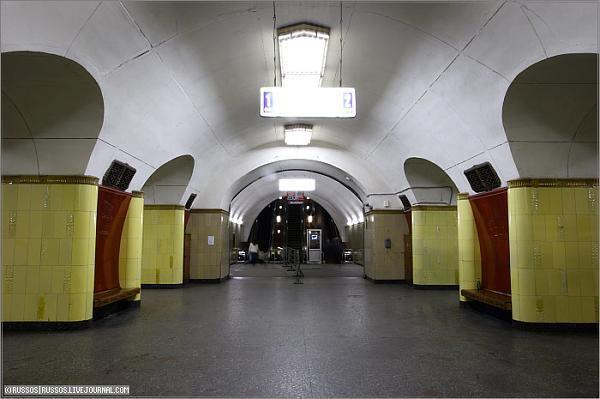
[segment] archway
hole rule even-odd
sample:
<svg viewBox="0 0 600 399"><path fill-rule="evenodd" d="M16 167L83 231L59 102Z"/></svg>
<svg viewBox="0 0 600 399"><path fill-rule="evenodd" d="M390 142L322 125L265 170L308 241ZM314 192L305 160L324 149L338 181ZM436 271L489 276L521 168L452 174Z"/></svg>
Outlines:
<svg viewBox="0 0 600 399"><path fill-rule="evenodd" d="M194 160L192 156L188 155L182 155L171 160L160 166L148 179L144 184L142 190L144 194L146 204L179 204L185 201L184 195L194 168Z"/></svg>
<svg viewBox="0 0 600 399"><path fill-rule="evenodd" d="M592 178L598 176L598 134L597 118L598 54L566 54L549 58L532 65L519 74L509 86L504 100L502 116L505 130L520 178Z"/></svg>
<svg viewBox="0 0 600 399"><path fill-rule="evenodd" d="M458 191L457 187L448 175L439 166L432 162L422 158L411 157L406 160L404 164L404 171L408 182L410 186L408 190L412 195L414 204L452 205L456 203L456 195Z"/></svg>
<svg viewBox="0 0 600 399"><path fill-rule="evenodd" d="M97 82L81 65L65 57L46 53L22 52L2 53L2 173L7 174L83 175L103 124L104 112L103 96Z"/></svg>

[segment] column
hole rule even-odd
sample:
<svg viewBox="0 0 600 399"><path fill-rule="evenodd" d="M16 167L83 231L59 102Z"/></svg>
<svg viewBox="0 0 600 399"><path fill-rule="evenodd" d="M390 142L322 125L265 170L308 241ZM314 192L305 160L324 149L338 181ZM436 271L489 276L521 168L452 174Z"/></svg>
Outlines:
<svg viewBox="0 0 600 399"><path fill-rule="evenodd" d="M217 282L229 278L230 257L229 238L229 213L221 209L192 209L188 229L191 234L190 275L190 280L209 281Z"/></svg>
<svg viewBox="0 0 600 399"><path fill-rule="evenodd" d="M119 281L121 288L141 288L141 272L143 244L143 221L144 205L143 192L133 190L122 232L119 256ZM136 295L133 301L140 301L141 297L141 293Z"/></svg>
<svg viewBox="0 0 600 399"><path fill-rule="evenodd" d="M92 319L93 301L96 227L96 215L98 195L97 178L89 176L23 176L2 176L2 196L3 226L2 237L3 286L3 322L76 322Z"/></svg>
<svg viewBox="0 0 600 399"><path fill-rule="evenodd" d="M458 275L458 257L457 206L424 206L420 205L412 207L413 275L413 283L416 287L421 286L457 286L459 282Z"/></svg>
<svg viewBox="0 0 600 399"><path fill-rule="evenodd" d="M179 205L144 205L143 220L143 239L141 277L141 283L151 285L178 285L183 283L183 256L184 234L184 207Z"/></svg>
<svg viewBox="0 0 600 399"><path fill-rule="evenodd" d="M510 264L513 320L530 323L598 323L598 181L594 179L521 179L508 182Z"/></svg>
<svg viewBox="0 0 600 399"><path fill-rule="evenodd" d="M465 289L478 289L478 284L481 280L481 257L478 236L474 218L470 202L468 198L469 193L459 193L457 199L457 219L458 225L457 229L458 237L458 256L459 278L459 298L462 303L468 300L460 294L460 290Z"/></svg>
<svg viewBox="0 0 600 399"><path fill-rule="evenodd" d="M364 248L365 274L367 278L375 282L394 281L405 280L404 253L404 235L408 233L408 226L401 210L373 210L365 215L364 230ZM385 246L388 239L389 248Z"/></svg>

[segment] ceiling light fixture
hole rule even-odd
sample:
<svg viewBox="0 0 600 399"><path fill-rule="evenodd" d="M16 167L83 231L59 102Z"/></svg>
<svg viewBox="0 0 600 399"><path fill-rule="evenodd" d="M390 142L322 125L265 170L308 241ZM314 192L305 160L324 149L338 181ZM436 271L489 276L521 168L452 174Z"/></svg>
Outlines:
<svg viewBox="0 0 600 399"><path fill-rule="evenodd" d="M316 188L316 184L315 179L309 179L303 178L305 179L279 179L278 183L279 187L279 191L289 192L310 191L314 191Z"/></svg>
<svg viewBox="0 0 600 399"><path fill-rule="evenodd" d="M280 28L277 31L279 50L279 56L283 87L319 87L324 73L329 37L329 28L303 23Z"/></svg>
<svg viewBox="0 0 600 399"><path fill-rule="evenodd" d="M292 125L285 125L284 130L284 137L286 145L298 146L302 146L310 144L311 139L312 135L312 131L313 125L305 124L294 124Z"/></svg>

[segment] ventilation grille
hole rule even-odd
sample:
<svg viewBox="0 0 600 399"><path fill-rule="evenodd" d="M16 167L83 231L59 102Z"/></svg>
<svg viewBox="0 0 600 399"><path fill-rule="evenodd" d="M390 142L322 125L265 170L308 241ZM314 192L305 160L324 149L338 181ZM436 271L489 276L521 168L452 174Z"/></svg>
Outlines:
<svg viewBox="0 0 600 399"><path fill-rule="evenodd" d="M114 160L108 169L103 177L102 181L102 185L116 188L120 190L124 191L128 188L131 181L137 170L125 163L121 162L117 160Z"/></svg>
<svg viewBox="0 0 600 399"><path fill-rule="evenodd" d="M401 201L405 210L411 209L411 204L406 195L399 195L399 198Z"/></svg>
<svg viewBox="0 0 600 399"><path fill-rule="evenodd" d="M185 209L190 209L197 195L198 194L192 193L189 197L185 204Z"/></svg>
<svg viewBox="0 0 600 399"><path fill-rule="evenodd" d="M501 186L501 182L497 174L492 166L488 161L474 166L464 171L464 173L471 186L472 190L478 193L492 190Z"/></svg>

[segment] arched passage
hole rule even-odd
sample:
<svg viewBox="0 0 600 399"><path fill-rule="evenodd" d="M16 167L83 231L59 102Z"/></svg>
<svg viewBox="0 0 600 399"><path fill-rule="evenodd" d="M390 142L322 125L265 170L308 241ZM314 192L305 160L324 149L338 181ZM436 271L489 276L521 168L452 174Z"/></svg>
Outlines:
<svg viewBox="0 0 600 399"><path fill-rule="evenodd" d="M456 203L456 195L458 191L457 187L447 174L439 166L432 162L422 158L411 157L407 159L404 164L404 171L410 187L410 192L413 198L413 203L418 204L431 204L448 205Z"/></svg>
<svg viewBox="0 0 600 399"><path fill-rule="evenodd" d="M103 96L97 82L81 65L65 57L46 53L22 52L2 53L2 174L24 174L77 175L84 174L103 124L104 112Z"/></svg>
<svg viewBox="0 0 600 399"><path fill-rule="evenodd" d="M597 118L598 54L566 54L549 58L532 65L520 73L511 84L504 99L502 117L510 148L520 177L545 178L592 178L598 176L598 131Z"/></svg>
<svg viewBox="0 0 600 399"><path fill-rule="evenodd" d="M275 173L257 179L240 191L231 203L230 214L234 220L242 219L246 225L253 223L261 210L273 200L282 195L278 188L278 179L283 178L310 178L315 179L317 189L313 192L305 193L310 197L319 202L333 218L343 238L345 233L342 227L349 221L362 217L362 203L355 193L349 188L336 179L322 174L309 171L289 170ZM251 232L248 227L245 231L246 236Z"/></svg>
<svg viewBox="0 0 600 399"><path fill-rule="evenodd" d="M194 160L192 156L188 155L182 155L167 162L159 167L148 179L144 184L143 189L146 204L179 204L185 201L184 195L194 168Z"/></svg>

